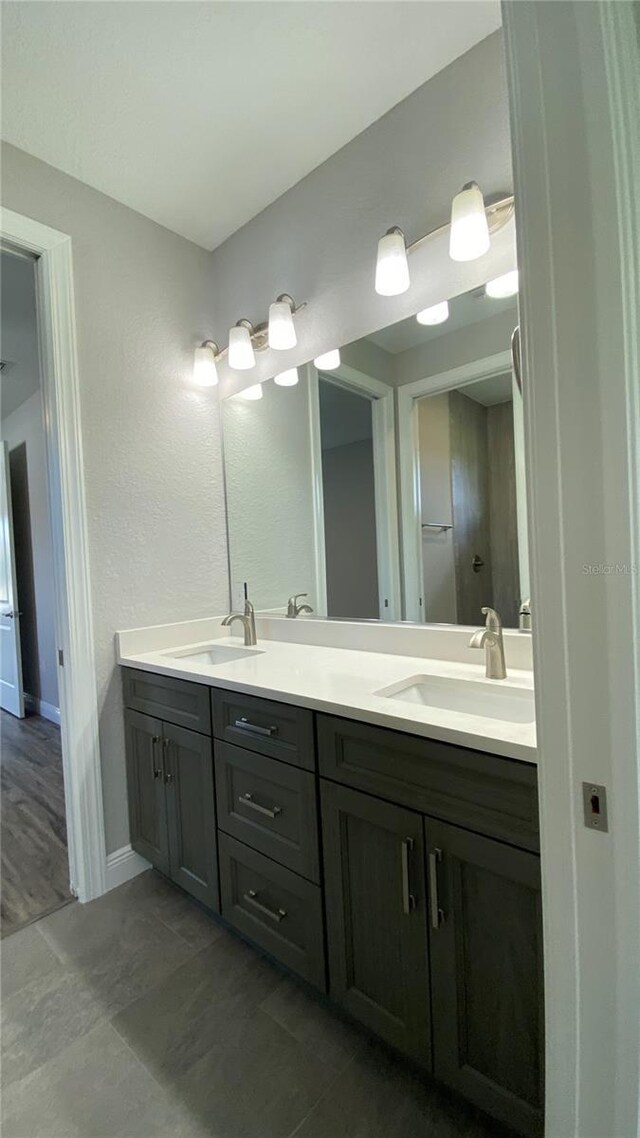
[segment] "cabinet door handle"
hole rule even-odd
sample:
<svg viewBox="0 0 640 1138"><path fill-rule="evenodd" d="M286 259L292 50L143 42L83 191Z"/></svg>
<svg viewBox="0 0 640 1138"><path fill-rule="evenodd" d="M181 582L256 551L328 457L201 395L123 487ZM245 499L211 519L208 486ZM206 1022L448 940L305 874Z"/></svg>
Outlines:
<svg viewBox="0 0 640 1138"><path fill-rule="evenodd" d="M166 737L163 739L164 757L163 765L164 767L164 781L166 785L170 784L174 779L174 776L172 772L169 768L169 751L171 744L171 740Z"/></svg>
<svg viewBox="0 0 640 1138"><path fill-rule="evenodd" d="M152 737L151 744L152 769L153 773L153 778L157 779L161 777L162 771L161 767L156 765L156 754L157 746L160 741L160 736L156 735Z"/></svg>
<svg viewBox="0 0 640 1138"><path fill-rule="evenodd" d="M259 804L253 800L253 796L249 791L239 797L238 802L243 805L261 814L273 819L282 813L282 808L276 805L271 808L266 807Z"/></svg>
<svg viewBox="0 0 640 1138"><path fill-rule="evenodd" d="M258 900L258 895L255 890L251 889L243 895L243 900L254 908L263 915L279 924L287 915L287 911L281 908L276 911L265 905Z"/></svg>
<svg viewBox="0 0 640 1138"><path fill-rule="evenodd" d="M278 730L277 726L272 726L266 727L251 723L245 716L239 719L236 719L234 725L236 729L242 730L253 734L270 737L276 734Z"/></svg>
<svg viewBox="0 0 640 1138"><path fill-rule="evenodd" d="M440 928L445 919L445 915L443 911L439 906L438 891L438 865L442 860L442 850L438 848L434 848L429 853L429 876L430 910L431 924L432 928L436 930Z"/></svg>
<svg viewBox="0 0 640 1138"><path fill-rule="evenodd" d="M402 901L403 911L405 915L409 915L416 909L416 900L414 895L410 891L409 868L409 856L414 847L414 842L412 838L406 838L402 840L401 851L402 877Z"/></svg>

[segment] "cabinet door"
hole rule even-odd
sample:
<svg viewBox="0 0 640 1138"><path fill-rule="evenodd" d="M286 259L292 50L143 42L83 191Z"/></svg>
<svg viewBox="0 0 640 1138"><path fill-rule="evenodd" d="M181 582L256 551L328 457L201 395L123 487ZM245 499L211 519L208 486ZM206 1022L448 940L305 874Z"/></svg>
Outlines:
<svg viewBox="0 0 640 1138"><path fill-rule="evenodd" d="M212 743L211 739L193 731L165 723L163 727L163 743L169 838L170 875L173 881L215 911L219 911L218 877Z"/></svg>
<svg viewBox="0 0 640 1138"><path fill-rule="evenodd" d="M169 872L168 835L162 760L162 724L159 720L129 709L125 709L125 738L131 847L164 873Z"/></svg>
<svg viewBox="0 0 640 1138"><path fill-rule="evenodd" d="M415 813L321 779L330 989L332 997L363 1024L424 1066L430 1066L430 1024L426 901L422 817Z"/></svg>
<svg viewBox="0 0 640 1138"><path fill-rule="evenodd" d="M527 1135L541 1134L543 1109L543 988L539 857L453 826L425 819L428 857L434 1073L488 1112Z"/></svg>

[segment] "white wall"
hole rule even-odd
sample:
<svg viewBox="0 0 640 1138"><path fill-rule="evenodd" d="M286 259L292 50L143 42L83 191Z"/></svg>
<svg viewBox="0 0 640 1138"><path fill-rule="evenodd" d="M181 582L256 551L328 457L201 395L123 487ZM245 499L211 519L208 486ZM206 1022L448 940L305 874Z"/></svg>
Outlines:
<svg viewBox="0 0 640 1138"><path fill-rule="evenodd" d="M314 521L310 438L309 385L303 373L295 387L282 387L270 382L263 385L263 398L257 402L234 397L222 403L230 560L233 604L239 606L244 580L248 583L249 596L257 608L264 610L285 609L289 595L305 591L309 594L309 603L316 608Z"/></svg>
<svg viewBox="0 0 640 1138"><path fill-rule="evenodd" d="M72 236L94 629L107 848L111 852L128 842L122 703L119 671L114 664L114 633L116 629L201 616L224 610L229 601L221 453L216 394L188 386L194 344L211 334L211 312L216 298L210 254L81 183L10 146L2 146L3 203L7 207Z"/></svg>
<svg viewBox="0 0 640 1138"><path fill-rule="evenodd" d="M306 362L331 346L347 344L449 296L459 295L514 266L514 232L512 226L493 237L491 254L466 265L449 260L445 242L427 244L411 258L412 288L401 297L379 298L373 286L377 241L391 224L401 225L409 242L449 220L452 196L473 177L488 195L512 191L510 132L502 38L500 31L479 44L413 93L227 240L211 256L220 299L212 313L212 334L219 343L227 344L229 327L243 316L256 322L266 316L269 303L284 290L309 306L297 316L298 348L278 355L277 370ZM266 378L275 371L273 353L265 352L255 375ZM247 380L223 367L220 373L232 391L247 385Z"/></svg>
<svg viewBox="0 0 640 1138"><path fill-rule="evenodd" d="M31 551L33 574L33 596L35 611L31 613L27 591L29 581L19 573L18 582L18 600L23 612L23 620L34 620L35 636L28 634L29 630L22 623L21 636L24 646L26 633L28 646L37 649L37 655L23 652L23 670L26 693L48 704L53 709L58 709L58 693L53 581L51 572L52 554L44 432L41 393L39 389L32 396L2 421L1 437L9 445L12 481L14 477L14 457L11 452L24 443L26 454L29 518L18 518L15 495L13 506L15 531L25 524L30 525Z"/></svg>
<svg viewBox="0 0 640 1138"><path fill-rule="evenodd" d="M477 360L508 351L513 331L518 321L517 313L515 309L440 335L424 344L396 355L394 377L396 386L401 386L433 375L437 375Z"/></svg>

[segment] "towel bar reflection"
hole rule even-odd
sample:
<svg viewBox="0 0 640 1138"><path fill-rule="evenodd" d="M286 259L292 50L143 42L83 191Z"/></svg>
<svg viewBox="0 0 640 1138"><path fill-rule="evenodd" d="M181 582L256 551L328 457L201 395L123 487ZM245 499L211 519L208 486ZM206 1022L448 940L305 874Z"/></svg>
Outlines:
<svg viewBox="0 0 640 1138"><path fill-rule="evenodd" d="M454 527L451 523L431 522L421 523L421 529L436 529L441 532L450 530Z"/></svg>

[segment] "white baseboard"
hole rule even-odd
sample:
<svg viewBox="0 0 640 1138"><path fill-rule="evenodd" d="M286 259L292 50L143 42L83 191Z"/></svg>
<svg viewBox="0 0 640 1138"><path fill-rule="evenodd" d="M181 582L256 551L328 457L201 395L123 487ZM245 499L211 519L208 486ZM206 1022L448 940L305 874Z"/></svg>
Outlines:
<svg viewBox="0 0 640 1138"><path fill-rule="evenodd" d="M53 723L60 725L60 709L45 701L36 698L26 693L24 695L25 707L30 713L39 715Z"/></svg>
<svg viewBox="0 0 640 1138"><path fill-rule="evenodd" d="M133 850L129 844L107 855L105 873L105 893L126 882L150 868L150 864Z"/></svg>

